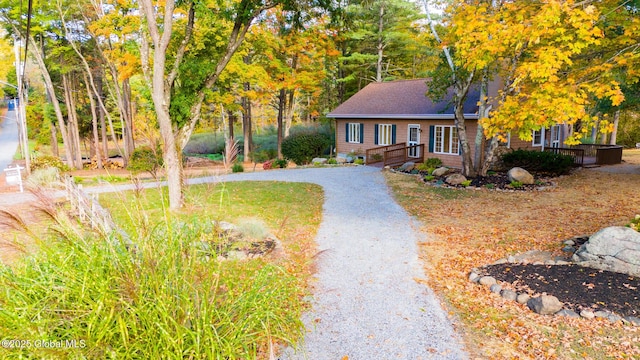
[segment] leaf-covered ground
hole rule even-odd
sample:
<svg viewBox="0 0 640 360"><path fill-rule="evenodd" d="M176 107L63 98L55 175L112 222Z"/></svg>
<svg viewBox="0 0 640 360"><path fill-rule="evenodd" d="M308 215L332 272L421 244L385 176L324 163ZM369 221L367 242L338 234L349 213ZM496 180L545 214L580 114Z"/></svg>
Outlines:
<svg viewBox="0 0 640 360"><path fill-rule="evenodd" d="M451 313L457 317L472 357L499 359L568 359L612 359L640 357L640 328L610 323L604 320L571 319L534 314L523 305L505 300L466 279L472 268L492 263L500 258L534 249L552 251L561 254L562 241L577 235L590 234L604 227L628 224L630 219L640 212L640 175L608 173L591 170L579 170L573 174L556 179L558 186L554 190L542 192L509 193L486 191L443 189L427 186L414 177L399 174L387 173L387 180L395 192L397 200L412 214L418 217L424 224L425 241L421 243L421 253L428 276L427 282L440 296ZM625 153L626 162L640 164L640 153Z"/></svg>

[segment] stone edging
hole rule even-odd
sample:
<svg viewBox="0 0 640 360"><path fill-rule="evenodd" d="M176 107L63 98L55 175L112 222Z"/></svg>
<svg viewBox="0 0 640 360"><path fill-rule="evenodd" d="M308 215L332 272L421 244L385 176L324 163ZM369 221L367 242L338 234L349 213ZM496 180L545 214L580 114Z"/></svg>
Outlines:
<svg viewBox="0 0 640 360"><path fill-rule="evenodd" d="M594 311L583 309L579 314L569 309L564 309L563 304L555 296L549 295L535 294L532 296L526 293L518 293L512 290L507 289L503 289L501 284L494 277L488 276L482 276L479 269L475 268L469 273L468 279L472 282L487 287L491 292L501 296L502 298L520 303L527 306L531 310L542 315L551 315L568 317L573 318L583 318L588 319L601 318L606 319L613 323L621 321L626 325L633 325L640 328L640 318L632 316L628 316L622 317L610 311ZM549 260L542 262L533 262L532 265L567 265L571 263L563 260ZM495 265L507 263L518 264L528 264L528 261L517 261L511 256L508 258L500 259L492 264Z"/></svg>

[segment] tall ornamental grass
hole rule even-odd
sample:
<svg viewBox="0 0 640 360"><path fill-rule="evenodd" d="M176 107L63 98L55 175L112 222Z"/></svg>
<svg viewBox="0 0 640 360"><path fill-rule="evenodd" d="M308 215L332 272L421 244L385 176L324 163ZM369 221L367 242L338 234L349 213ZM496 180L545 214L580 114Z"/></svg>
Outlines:
<svg viewBox="0 0 640 360"><path fill-rule="evenodd" d="M268 358L272 344L297 342L303 328L300 318L302 308L299 280L279 266L256 260L238 262L217 260L215 254L203 253L197 243L208 237L205 227L165 223L155 226L128 249L114 239L59 228L55 236L39 240L40 250L10 267L0 265L0 337L3 341L0 351L0 358L181 359L243 359Z"/></svg>

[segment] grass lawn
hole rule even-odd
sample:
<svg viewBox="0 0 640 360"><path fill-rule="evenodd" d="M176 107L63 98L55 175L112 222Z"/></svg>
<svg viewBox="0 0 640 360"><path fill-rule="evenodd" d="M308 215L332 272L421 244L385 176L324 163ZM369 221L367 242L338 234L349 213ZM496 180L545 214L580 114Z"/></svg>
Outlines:
<svg viewBox="0 0 640 360"><path fill-rule="evenodd" d="M424 185L413 177L386 172L387 181L400 204L421 220L428 240L421 244L421 254L428 277L428 284L440 295L448 309L459 319L471 357L506 359L554 358L565 359L612 359L640 357L640 328L614 324L601 320L572 319L534 314L523 305L497 297L485 288L469 282L466 277L472 268L491 263L500 258L534 249L554 251L560 255L562 241L573 236L592 233L604 227L615 225L626 225L640 210L640 175L605 173L592 170L579 170L574 174L557 179L557 188L546 192L510 193L483 191L439 189ZM640 164L640 150L625 151L624 159L627 164Z"/></svg>
<svg viewBox="0 0 640 360"><path fill-rule="evenodd" d="M166 189L153 189L101 195L100 200L129 234L136 246L133 252L105 237L81 230L62 217L50 228L55 231L36 239L30 255L8 267L0 266L0 294L0 339L21 339L26 341L0 347L0 358L151 358L264 359L281 344L295 343L304 332L301 315L307 305L304 301L315 248L313 240L321 219L323 192L319 186L310 184L269 182L242 182L199 185L186 188L187 206L179 212L167 211ZM284 255L239 261L235 260L221 261L209 250L203 252L197 245L205 241L216 241L211 232L213 220L236 221L243 218L258 218L283 243Z"/></svg>

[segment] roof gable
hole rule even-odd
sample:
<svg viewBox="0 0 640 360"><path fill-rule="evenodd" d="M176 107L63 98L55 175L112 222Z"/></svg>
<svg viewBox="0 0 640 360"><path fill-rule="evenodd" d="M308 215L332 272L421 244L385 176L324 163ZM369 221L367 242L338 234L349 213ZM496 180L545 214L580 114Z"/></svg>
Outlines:
<svg viewBox="0 0 640 360"><path fill-rule="evenodd" d="M452 119L454 114L451 100L454 92L449 91L442 101L434 102L426 95L428 89L426 83L427 79L417 79L415 80L405 80L382 83L370 83L327 115L332 118L377 118L406 119ZM466 118L477 118L479 94L479 88L475 87L470 90L464 105L464 113Z"/></svg>

